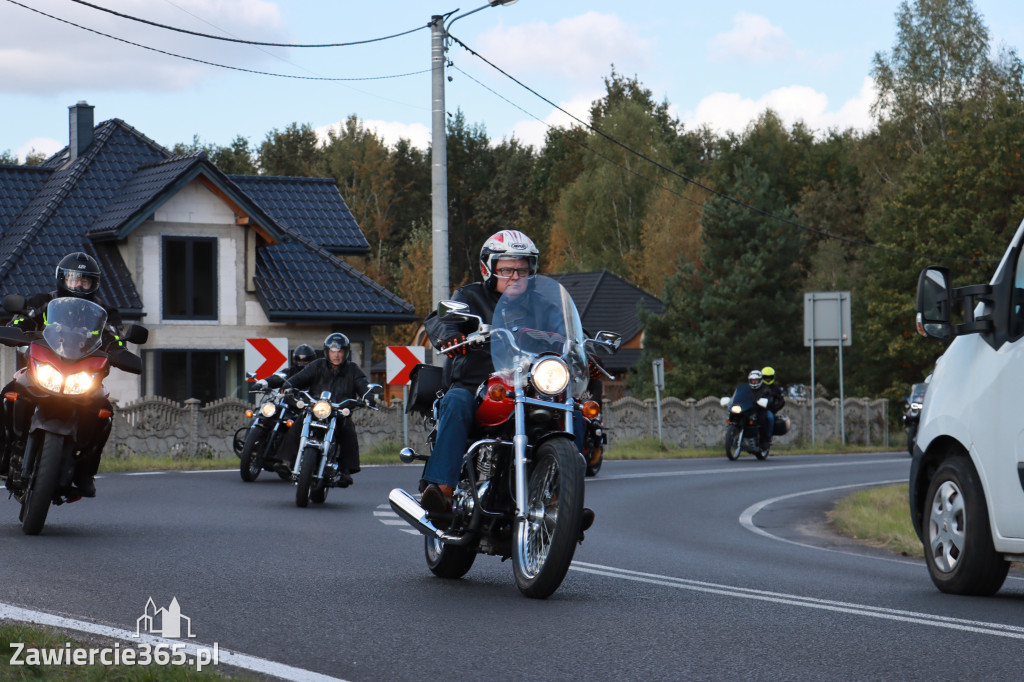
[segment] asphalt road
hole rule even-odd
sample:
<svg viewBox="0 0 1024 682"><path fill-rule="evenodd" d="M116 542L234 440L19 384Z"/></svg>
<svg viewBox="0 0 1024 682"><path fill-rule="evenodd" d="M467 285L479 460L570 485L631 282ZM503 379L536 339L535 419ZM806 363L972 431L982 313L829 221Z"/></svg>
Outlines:
<svg viewBox="0 0 1024 682"><path fill-rule="evenodd" d="M431 576L424 563L422 538L397 519L386 502L391 487L415 488L419 467L365 467L352 489L332 490L325 506L296 509L293 488L265 472L256 483L243 484L236 471L105 475L98 480L99 497L52 509L42 536L24 537L17 522L16 503L0 504L0 603L134 631L148 599L163 607L176 597L197 641L346 680L484 679L488 680L869 679L1019 679L1024 652L1024 579L1013 575L994 598L956 598L934 590L923 562L866 549L828 532L823 516L836 500L857 487L906 480L910 459L892 454L725 459L607 462L597 478L587 479L587 503L598 515L560 589L547 601L524 599L516 589L509 562L481 555L465 579L449 582Z"/></svg>

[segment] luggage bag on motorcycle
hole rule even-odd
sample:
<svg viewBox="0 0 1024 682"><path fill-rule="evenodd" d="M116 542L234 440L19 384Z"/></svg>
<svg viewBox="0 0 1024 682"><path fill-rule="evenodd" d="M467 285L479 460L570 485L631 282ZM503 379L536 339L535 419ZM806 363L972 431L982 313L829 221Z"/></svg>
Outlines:
<svg viewBox="0 0 1024 682"><path fill-rule="evenodd" d="M415 412L425 416L431 414L433 405L439 391L442 387L442 380L443 368L428 364L419 363L410 372L410 383L408 403L406 407L406 412Z"/></svg>
<svg viewBox="0 0 1024 682"><path fill-rule="evenodd" d="M789 417L784 415L776 415L774 422L773 433L772 435L777 436L785 435L789 431L791 424Z"/></svg>

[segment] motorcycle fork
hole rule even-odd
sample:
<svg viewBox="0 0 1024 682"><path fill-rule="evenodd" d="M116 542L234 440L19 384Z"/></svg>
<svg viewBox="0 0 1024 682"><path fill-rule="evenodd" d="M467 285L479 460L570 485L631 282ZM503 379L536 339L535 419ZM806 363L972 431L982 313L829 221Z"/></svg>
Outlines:
<svg viewBox="0 0 1024 682"><path fill-rule="evenodd" d="M526 471L527 460L526 456L527 444L525 410L525 397L523 367L516 367L514 379L515 405L514 409L515 421L515 434L513 438L516 502L516 521L526 521L527 490Z"/></svg>
<svg viewBox="0 0 1024 682"><path fill-rule="evenodd" d="M304 419L301 434L298 450L296 457L294 466L291 474L297 479L300 469L303 455L307 442L312 418L312 414L308 413Z"/></svg>
<svg viewBox="0 0 1024 682"><path fill-rule="evenodd" d="M331 448L334 444L334 433L337 421L333 416L330 419L330 424L322 442L320 462L316 478L323 480L324 474Z"/></svg>

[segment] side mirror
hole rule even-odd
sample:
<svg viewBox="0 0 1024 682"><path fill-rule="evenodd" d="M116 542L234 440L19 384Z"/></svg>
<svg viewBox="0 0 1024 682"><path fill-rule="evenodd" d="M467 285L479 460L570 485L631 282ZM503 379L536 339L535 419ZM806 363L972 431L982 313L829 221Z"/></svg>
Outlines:
<svg viewBox="0 0 1024 682"><path fill-rule="evenodd" d="M438 303L438 318L445 319L449 317L461 317L470 309L467 303L450 300L443 300Z"/></svg>
<svg viewBox="0 0 1024 682"><path fill-rule="evenodd" d="M378 396L382 395L383 391L383 387L379 384L368 384L368 389L362 398L365 400L372 396Z"/></svg>
<svg viewBox="0 0 1024 682"><path fill-rule="evenodd" d="M149 333L148 329L140 325L134 324L129 324L125 331L124 339L129 342L139 345L143 344L147 342Z"/></svg>
<svg viewBox="0 0 1024 682"><path fill-rule="evenodd" d="M621 335L615 332L607 331L599 331L594 338L585 340L585 344L593 347L600 348L609 353L613 353L619 349L621 345Z"/></svg>
<svg viewBox="0 0 1024 682"><path fill-rule="evenodd" d="M109 355L111 365L126 372L137 374L141 374L143 369L142 361L141 357L122 348L112 351Z"/></svg>
<svg viewBox="0 0 1024 682"><path fill-rule="evenodd" d="M721 397L720 401L721 406L727 409L731 401L731 398L727 397Z"/></svg>
<svg viewBox="0 0 1024 682"><path fill-rule="evenodd" d="M5 296L3 302L3 306L6 311L12 313L23 312L26 300L24 296L17 294L10 294Z"/></svg>
<svg viewBox="0 0 1024 682"><path fill-rule="evenodd" d="M953 336L953 327L951 321L951 274L948 268L937 266L929 266L920 273L918 284L916 324L918 332L924 336L942 341L949 341Z"/></svg>

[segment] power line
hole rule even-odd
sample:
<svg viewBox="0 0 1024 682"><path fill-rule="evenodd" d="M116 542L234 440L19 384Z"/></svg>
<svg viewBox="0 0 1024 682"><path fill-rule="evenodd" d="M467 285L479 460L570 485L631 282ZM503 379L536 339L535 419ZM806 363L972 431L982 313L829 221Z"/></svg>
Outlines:
<svg viewBox="0 0 1024 682"><path fill-rule="evenodd" d="M629 146L587 122L580 119L504 70L471 48L456 37L449 34L449 38L471 54L541 100L570 117L578 123L628 152L668 173L704 190L713 195L763 216L827 238L895 254L932 259L974 263L999 261L995 258L979 259L950 256L938 256L889 247L832 233L816 228L808 226L759 208L730 195L697 181Z"/></svg>
<svg viewBox="0 0 1024 682"><path fill-rule="evenodd" d="M10 3L44 16L89 32L120 42L154 52L205 65L258 75L301 80L338 82L343 81L358 81L379 80L397 78L428 73L430 69L398 74L368 77L337 77L305 76L275 73L221 64L171 52L131 41L90 28L81 25L28 6L14 0L6 0Z"/></svg>
<svg viewBox="0 0 1024 682"><path fill-rule="evenodd" d="M260 46L296 48L314 48L343 47L366 44L404 36L429 27L428 23L403 32L377 38L340 43L304 44L297 44L266 42L255 41L215 35L198 32L178 27L174 27L123 13L82 0L71 0L72 2L122 18L152 26L172 31L215 40Z"/></svg>

